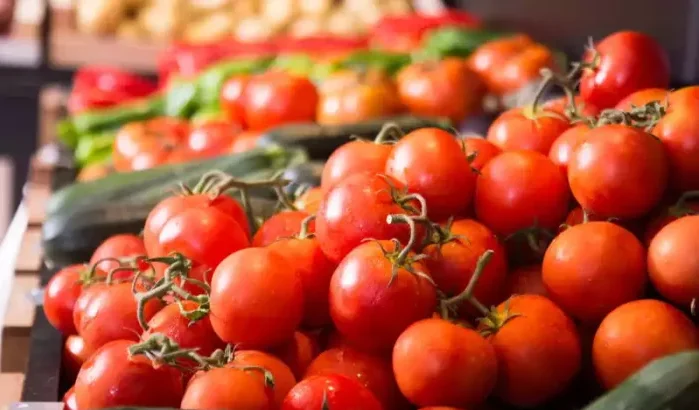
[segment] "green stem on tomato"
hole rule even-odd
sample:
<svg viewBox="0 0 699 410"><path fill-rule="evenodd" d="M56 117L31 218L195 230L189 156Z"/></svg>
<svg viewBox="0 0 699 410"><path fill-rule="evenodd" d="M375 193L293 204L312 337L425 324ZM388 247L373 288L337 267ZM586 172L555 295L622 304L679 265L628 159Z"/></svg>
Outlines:
<svg viewBox="0 0 699 410"><path fill-rule="evenodd" d="M443 300L441 308L443 312L461 306L464 302L468 302L478 310L481 314L485 316L489 315L490 311L487 307L477 300L473 295L475 288L487 265L490 261L494 253L494 250L486 250L479 258L477 262L476 267L470 280L463 292L448 299Z"/></svg>
<svg viewBox="0 0 699 410"><path fill-rule="evenodd" d="M405 134L402 130L395 122L389 122L384 124L374 140L374 143L381 144L397 140L403 137Z"/></svg>

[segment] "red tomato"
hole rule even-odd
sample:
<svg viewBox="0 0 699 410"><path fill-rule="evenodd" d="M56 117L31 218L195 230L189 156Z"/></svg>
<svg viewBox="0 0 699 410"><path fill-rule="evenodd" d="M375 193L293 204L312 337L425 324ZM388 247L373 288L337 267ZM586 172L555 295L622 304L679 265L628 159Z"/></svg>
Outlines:
<svg viewBox="0 0 699 410"><path fill-rule="evenodd" d="M564 175L567 175L568 164L573 153L587 138L590 128L587 124L580 123L565 131L560 135L554 141L548 154L549 158L557 165L558 165Z"/></svg>
<svg viewBox="0 0 699 410"><path fill-rule="evenodd" d="M319 409L323 408L349 410L383 410L382 405L369 390L357 381L341 375L335 374L331 375L310 377L302 381L291 390L282 404L281 410L296 410Z"/></svg>
<svg viewBox="0 0 699 410"><path fill-rule="evenodd" d="M534 151L515 151L504 153L494 158L482 169L481 174L477 180L475 200L475 209L478 220L482 222L497 234L509 235L534 225L555 231L566 216L569 198L568 187L564 177L556 165L544 155Z"/></svg>
<svg viewBox="0 0 699 410"><path fill-rule="evenodd" d="M639 217L647 213L660 201L665 189L668 173L668 163L662 145L657 139L637 128L614 124L596 128L587 133L587 139L574 152L569 161L568 170L568 179L573 195L578 203L587 211L604 218L615 217L626 219Z"/></svg>
<svg viewBox="0 0 699 410"><path fill-rule="evenodd" d="M274 404L273 408L279 408L290 390L296 385L296 380L290 368L283 362L279 359L269 354L260 351L248 350L244 350L235 352L234 361L227 366L240 368L249 367L256 367L265 369L271 373L274 379L274 388L273 390Z"/></svg>
<svg viewBox="0 0 699 410"><path fill-rule="evenodd" d="M236 75L225 81L221 89L221 93L219 99L221 108L226 114L229 119L240 124L244 124L245 117L244 104L243 100L245 88L251 76L243 75Z"/></svg>
<svg viewBox="0 0 699 410"><path fill-rule="evenodd" d="M449 297L460 294L466 287L472 277L479 258L488 250L493 250L494 254L485 268L474 290L474 296L486 306L490 306L501 301L502 289L507 272L507 263L505 251L495 235L485 226L474 220L468 219L456 220L451 226L450 234L456 238L446 243L427 246L422 252L429 257L425 261L429 271L439 290ZM470 305L464 304L465 312L471 312Z"/></svg>
<svg viewBox="0 0 699 410"><path fill-rule="evenodd" d="M64 405L63 409L66 410L77 410L77 404L75 396L74 387L71 387L65 394L63 397L62 401Z"/></svg>
<svg viewBox="0 0 699 410"><path fill-rule="evenodd" d="M130 406L147 407L178 407L183 393L182 373L172 367L153 364L151 360L144 355L129 355L128 349L133 343L128 340L115 340L105 345L85 362L78 375L74 389L78 409L95 409Z"/></svg>
<svg viewBox="0 0 699 410"><path fill-rule="evenodd" d="M228 150L229 153L239 153L246 152L252 150L257 147L259 141L263 135L262 133L251 131L244 131L239 133L232 143Z"/></svg>
<svg viewBox="0 0 699 410"><path fill-rule="evenodd" d="M681 352L699 348L699 334L695 325L681 311L666 303L656 300L647 299L630 302L618 307L606 316L600 325L594 337L592 352L593 362L598 379L604 388L611 389L618 385L631 375L655 359Z"/></svg>
<svg viewBox="0 0 699 410"><path fill-rule="evenodd" d="M93 266L98 262L104 259L111 258L125 258L146 255L146 251L143 239L137 235L129 234L117 234L108 238L99 245L93 254L89 262L89 266ZM108 272L120 266L117 261L103 261L98 266L101 270Z"/></svg>
<svg viewBox="0 0 699 410"><path fill-rule="evenodd" d="M494 333L487 338L495 349L498 365L498 374L495 395L508 404L522 408L533 408L541 405L563 392L579 371L581 367L581 343L574 322L559 308L547 298L537 295L520 295L511 298L497 307L496 311L501 320L488 324L487 320L481 323L480 330L495 324Z"/></svg>
<svg viewBox="0 0 699 410"><path fill-rule="evenodd" d="M248 248L232 254L219 265L215 271L211 282L210 313L211 322L215 331L224 342L235 344L239 344L248 349L274 347L289 341L303 317L303 283L296 270L290 269L287 260L277 253L266 248Z"/></svg>
<svg viewBox="0 0 699 410"><path fill-rule="evenodd" d="M303 284L304 292L304 311L302 324L308 328L318 328L331 324L329 309L328 293L331 279L337 265L329 260L321 250L320 244L316 238L311 237L301 239L297 238L281 239L269 245L268 249L275 251L286 258L290 264L294 266Z"/></svg>
<svg viewBox="0 0 699 410"><path fill-rule="evenodd" d="M259 247L267 246L279 240L287 238L291 238L299 234L301 229L302 223L310 214L304 211L285 211L273 215L262 224L255 234L252 241L252 246ZM308 226L308 233L313 233L315 230L315 221L311 221Z"/></svg>
<svg viewBox="0 0 699 410"><path fill-rule="evenodd" d="M522 150L530 150L539 152L545 155L548 154L554 141L566 130L570 127L569 119L553 111L549 111L545 108L537 108L535 111L532 107L512 108L498 116L488 129L487 140L505 151Z"/></svg>
<svg viewBox="0 0 699 410"><path fill-rule="evenodd" d="M566 218L563 229L570 227L581 224L585 222L585 212L581 207L577 206L571 210ZM597 216L593 214L588 213L588 222L597 221L606 221L606 219Z"/></svg>
<svg viewBox="0 0 699 410"><path fill-rule="evenodd" d="M643 294L646 282L646 264L644 247L632 233L610 222L589 222L566 229L552 242L545 254L542 266L543 281L552 300L577 319L593 323L600 320L611 311L622 304L640 298Z"/></svg>
<svg viewBox="0 0 699 410"><path fill-rule="evenodd" d="M410 230L406 224L391 225L386 222L388 215L395 214L403 214L407 212L393 198L391 191L393 188L398 192L406 188L403 184L392 178L371 173L362 173L353 175L341 181L327 192L322 201L316 219L316 236L324 253L333 262L338 263L353 249L359 245L367 238L373 238L378 240L396 238L404 244L408 242Z"/></svg>
<svg viewBox="0 0 699 410"><path fill-rule="evenodd" d="M506 292L508 296L515 295L531 294L532 295L548 296L543 282L542 273L542 269L540 265L531 265L518 268L510 272L506 280Z"/></svg>
<svg viewBox="0 0 699 410"><path fill-rule="evenodd" d="M694 108L686 107L679 105L660 119L651 133L658 137L664 145L670 167L670 184L676 191L686 191L699 190L699 165L696 160L699 155L699 119L696 118Z"/></svg>
<svg viewBox="0 0 699 410"><path fill-rule="evenodd" d="M496 384L498 367L493 347L475 331L461 327L441 319L426 319L415 323L404 331L396 342L392 355L393 368L397 383L401 391L415 406L468 406L482 403L489 396Z"/></svg>
<svg viewBox="0 0 699 410"><path fill-rule="evenodd" d="M199 410L218 409L239 409L262 410L273 409L275 404L275 396L273 387L266 384L263 378L263 369L246 369L239 367L225 367L212 369L194 376L186 387L181 403L173 407L185 409Z"/></svg>
<svg viewBox="0 0 699 410"><path fill-rule="evenodd" d="M463 138L463 143L465 147L465 151L468 158L473 158L470 164L473 169L480 171L491 159L500 154L503 151L498 147L484 138L478 137Z"/></svg>
<svg viewBox="0 0 699 410"><path fill-rule="evenodd" d="M699 241L696 235L699 227L699 216L694 215L681 218L662 228L652 240L648 249L648 270L651 282L663 297L678 305L689 306L693 299L699 297L699 276L695 273L699 271L699 256L696 252Z"/></svg>
<svg viewBox="0 0 699 410"><path fill-rule="evenodd" d="M486 91L485 85L480 78L467 64L462 58L449 57L441 61L417 62L402 69L397 75L398 93L402 102L412 114L433 117L445 117L450 119L453 124L459 124L468 116L481 111L482 99Z"/></svg>
<svg viewBox="0 0 699 410"><path fill-rule="evenodd" d="M669 100L669 110L673 110L675 107L680 106L691 107L695 105L699 100L699 86L687 86L689 87L684 87L670 93Z"/></svg>
<svg viewBox="0 0 699 410"><path fill-rule="evenodd" d="M114 143L112 157L115 169L120 172L125 172L152 168L156 166L173 162L170 157L174 155L182 155L184 143L189 133L189 123L183 120L167 117L161 117L145 121L129 123L120 128L116 135Z"/></svg>
<svg viewBox="0 0 699 410"><path fill-rule="evenodd" d="M81 274L88 268L82 264L77 264L69 266L58 271L47 284L44 295L43 307L46 317L51 325L65 335L75 334L76 328L73 322L73 310L77 300L82 292L82 286L80 282Z"/></svg>
<svg viewBox="0 0 699 410"><path fill-rule="evenodd" d="M568 96L563 96L546 101L543 105L543 108L568 117L570 113L570 105ZM601 112L598 108L590 104L585 103L578 94L574 98L577 114L584 117L596 117Z"/></svg>
<svg viewBox="0 0 699 410"><path fill-rule="evenodd" d="M99 293L109 288L104 282L99 282L90 285L82 289L82 291L76 300L72 312L73 324L77 332L79 328L82 317L90 301Z"/></svg>
<svg viewBox="0 0 699 410"><path fill-rule="evenodd" d="M347 347L329 349L322 353L312 362L307 371L305 377L340 375L358 382L371 391L382 404L384 409L400 409L405 403L396 383L390 360L383 357L363 352Z"/></svg>
<svg viewBox="0 0 699 410"><path fill-rule="evenodd" d="M283 361L290 368L297 380L301 380L306 372L310 364L320 352L317 341L306 333L300 331L296 331L291 341L273 350L274 355Z"/></svg>
<svg viewBox="0 0 699 410"><path fill-rule="evenodd" d="M83 338L88 349L95 350L114 340L125 340L138 341L142 330L137 319L137 304L131 289L131 283L121 283L109 286L105 289L97 292L88 302L80 319L80 323L78 327L78 334ZM144 316L146 321L150 320L162 307L161 302L155 299L151 299L145 305Z"/></svg>
<svg viewBox="0 0 699 410"><path fill-rule="evenodd" d="M608 36L595 45L594 49L586 53L584 61L594 66L583 71L580 84L580 95L585 101L602 109L613 107L633 92L649 88L668 88L670 80L670 68L667 54L653 38L645 34L632 31L619 31Z"/></svg>
<svg viewBox="0 0 699 410"><path fill-rule="evenodd" d="M61 366L66 370L67 374L71 379L75 378L84 362L92 355L93 351L87 348L83 339L77 335L71 335L66 338L64 345Z"/></svg>
<svg viewBox="0 0 699 410"><path fill-rule="evenodd" d="M245 89L243 98L246 125L253 130L265 130L275 126L291 123L314 121L319 98L317 91L313 83L305 78L281 71L270 71L251 77Z"/></svg>
<svg viewBox="0 0 699 410"><path fill-rule="evenodd" d="M424 128L411 132L395 144L386 162L386 175L391 176L406 186L410 192L422 195L428 204L428 214L432 219L441 220L463 213L471 203L475 186L476 175L472 172L462 145L452 134L437 128Z"/></svg>
<svg viewBox="0 0 699 410"><path fill-rule="evenodd" d="M630 111L634 107L641 107L656 100L661 103L665 103L669 101L670 91L663 88L647 88L631 93L616 104L615 109L625 111Z"/></svg>
<svg viewBox="0 0 699 410"><path fill-rule="evenodd" d="M395 245L390 241L366 242L357 247L344 258L333 275L330 286L330 312L334 323L339 332L354 345L367 350L386 351L391 349L399 335L411 324L418 320L430 317L436 306L436 294L433 284L419 274L430 276L423 263L408 260L402 263L396 260Z"/></svg>
<svg viewBox="0 0 699 410"><path fill-rule="evenodd" d="M210 158L227 154L230 148L240 131L240 125L236 123L215 121L205 123L194 127L188 136L186 143L190 152L197 158Z"/></svg>
<svg viewBox="0 0 699 410"><path fill-rule="evenodd" d="M296 208L309 214L316 214L320 206L320 202L322 201L323 194L323 190L319 187L315 187L306 191L300 196L295 200L294 204Z"/></svg>
<svg viewBox="0 0 699 410"><path fill-rule="evenodd" d="M392 149L392 145L385 144L362 140L355 140L347 143L336 149L330 156L324 166L321 177L321 189L326 191L348 176L364 172L383 173L386 167L386 162Z"/></svg>
<svg viewBox="0 0 699 410"><path fill-rule="evenodd" d="M649 246L654 237L666 226L672 222L685 216L696 215L699 211L699 201L695 200L686 201L681 198L675 205L662 209L660 213L650 220L647 225L643 236L645 245Z"/></svg>

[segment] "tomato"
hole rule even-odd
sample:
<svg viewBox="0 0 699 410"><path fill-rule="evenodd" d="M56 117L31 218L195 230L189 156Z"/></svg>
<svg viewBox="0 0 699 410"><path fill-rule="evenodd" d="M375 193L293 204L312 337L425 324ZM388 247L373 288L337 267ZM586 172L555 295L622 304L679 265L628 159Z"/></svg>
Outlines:
<svg viewBox="0 0 699 410"><path fill-rule="evenodd" d="M77 410L77 404L75 396L74 387L71 387L65 394L63 397L62 401L64 405L63 409L66 410Z"/></svg>
<svg viewBox="0 0 699 410"><path fill-rule="evenodd" d="M678 305L689 306L693 299L699 297L699 278L696 273L699 268L699 256L696 252L696 246L699 242L696 237L697 229L699 225L699 216L687 216L670 223L659 231L652 240L648 249L648 270L650 279L654 286L663 297Z"/></svg>
<svg viewBox="0 0 699 410"><path fill-rule="evenodd" d="M468 60L469 66L484 79L490 91L495 91L501 88L496 82L493 74L495 70L502 66L511 58L525 48L535 43L530 37L524 34L517 34L510 36L504 37L492 40L484 43L475 50L470 56ZM502 92L508 90L499 90Z"/></svg>
<svg viewBox="0 0 699 410"><path fill-rule="evenodd" d="M287 72L274 70L251 77L247 84L243 95L245 119L246 125L252 130L265 130L275 126L291 123L314 121L319 98L317 91L314 85L309 79L291 74Z"/></svg>
<svg viewBox="0 0 699 410"><path fill-rule="evenodd" d="M581 224L585 222L585 211L581 207L577 206L571 210L566 218L563 229ZM605 221L606 219L597 216L593 214L588 213L587 217L589 222L596 221Z"/></svg>
<svg viewBox="0 0 699 410"><path fill-rule="evenodd" d="M217 409L264 410L275 408L275 400L274 387L266 385L263 376L263 371L259 369L246 369L239 367L217 368L195 375L187 386L180 404L173 407L192 410Z"/></svg>
<svg viewBox="0 0 699 410"><path fill-rule="evenodd" d="M670 184L676 191L686 191L699 190L699 166L696 159L699 154L699 121L696 117L693 108L678 105L659 120L653 129L652 134L658 137L664 145L670 168Z"/></svg>
<svg viewBox="0 0 699 410"><path fill-rule="evenodd" d="M83 288L82 291L76 300L72 312L73 324L77 332L79 328L82 317L90 301L99 293L108 289L108 286L102 282L98 282Z"/></svg>
<svg viewBox="0 0 699 410"><path fill-rule="evenodd" d="M670 68L667 54L653 38L643 33L631 31L619 31L608 36L594 46L594 50L589 50L584 57L585 62L593 65L583 71L580 82L580 95L585 101L602 109L613 107L633 92L649 88L658 88L667 89L670 81Z"/></svg>
<svg viewBox="0 0 699 410"><path fill-rule="evenodd" d="M154 364L144 355L136 355L130 356L128 350L133 343L128 340L115 340L105 345L101 348L85 362L78 375L74 389L78 409L95 409L132 406L143 407L178 407L183 393L182 373L172 367Z"/></svg>
<svg viewBox="0 0 699 410"><path fill-rule="evenodd" d="M402 106L393 80L382 71L370 70L362 73L354 71L349 71L349 81L329 91L321 92L316 114L317 122L321 124L330 125L348 124L378 118L391 116L401 111ZM329 75L342 77L344 82L348 73L338 72Z"/></svg>
<svg viewBox="0 0 699 410"><path fill-rule="evenodd" d="M481 302L488 306L500 302L502 296L502 289L507 273L507 263L505 251L491 230L475 220L467 219L453 221L449 231L454 239L446 243L427 246L422 252L429 257L424 261L430 273L439 290L449 297L460 294L467 286L472 276L481 255L488 250L493 250L494 254L485 268L474 290L474 296Z"/></svg>
<svg viewBox="0 0 699 410"><path fill-rule="evenodd" d="M354 345L367 350L386 351L391 348L402 331L415 321L430 317L436 306L436 297L435 288L429 280L429 273L422 262L411 262L412 254L403 262L397 260L394 243L387 241L367 242L355 248L340 263L331 279L329 296L331 317L338 331ZM418 275L427 275L427 279Z"/></svg>
<svg viewBox="0 0 699 410"><path fill-rule="evenodd" d="M396 238L404 244L408 242L410 230L406 224L391 225L386 222L388 215L395 214L404 214L408 212L400 206L392 195L392 191L400 192L405 189L404 185L392 178L372 173L362 173L353 175L341 181L326 193L321 203L316 219L316 236L324 253L333 262L338 263L353 249L359 245L367 238L373 238L378 240Z"/></svg>
<svg viewBox="0 0 699 410"><path fill-rule="evenodd" d="M77 300L82 292L82 286L80 282L81 274L88 268L82 264L77 264L69 266L58 271L47 284L44 295L43 307L46 317L51 325L65 335L75 334L76 330L73 320L73 310Z"/></svg>
<svg viewBox="0 0 699 410"><path fill-rule="evenodd" d="M440 61L416 62L402 69L397 75L398 93L402 102L412 114L433 117L445 117L450 119L453 124L460 124L466 117L481 111L482 100L486 90L485 86L477 74L461 58L449 57Z"/></svg>
<svg viewBox="0 0 699 410"><path fill-rule="evenodd" d="M406 186L410 192L422 195L428 204L428 214L431 219L440 220L463 213L471 203L475 186L476 175L472 172L467 158L462 146L454 136L448 132L435 128L424 128L411 132L395 144L386 162L386 175L391 176Z"/></svg>
<svg viewBox="0 0 699 410"><path fill-rule="evenodd" d="M571 117L570 100L567 96L561 96L563 97L554 98L547 101L541 106L549 111L551 111L566 116ZM597 117L601 111L596 107L583 101L579 95L574 96L575 107L579 116L588 117Z"/></svg>
<svg viewBox="0 0 699 410"><path fill-rule="evenodd" d="M257 147L259 141L262 137L264 135L258 132L250 131L244 131L239 133L233 141L228 150L229 153L239 153L246 152L252 150Z"/></svg>
<svg viewBox="0 0 699 410"><path fill-rule="evenodd" d="M294 204L296 208L309 214L316 214L320 206L321 201L323 196L323 190L319 187L314 187L307 190L295 200ZM327 161L326 166L327 168Z"/></svg>
<svg viewBox="0 0 699 410"><path fill-rule="evenodd" d="M210 158L227 154L230 147L233 143L240 131L240 125L236 123L217 121L203 123L193 128L187 139L186 143L190 152L197 158Z"/></svg>
<svg viewBox="0 0 699 410"><path fill-rule="evenodd" d="M271 373L274 379L274 387L273 391L274 401L274 408L279 408L290 390L296 385L296 380L290 368L279 359L267 353L251 350L243 350L241 351L236 351L233 362L227 365L233 367L257 367L265 369Z"/></svg>
<svg viewBox="0 0 699 410"><path fill-rule="evenodd" d="M590 131L590 127L586 124L580 123L568 129L558 136L553 143L548 153L549 158L557 165L558 165L564 175L567 175L568 164L573 153L587 138L587 136Z"/></svg>
<svg viewBox="0 0 699 410"><path fill-rule="evenodd" d="M568 179L573 195L578 203L587 211L604 218L614 217L629 219L642 216L650 211L660 200L664 192L668 175L668 164L660 142L652 136L637 128L614 124L596 128L587 133L587 139L574 152L569 161L568 170Z"/></svg>
<svg viewBox="0 0 699 410"><path fill-rule="evenodd" d="M403 408L405 400L398 389L390 360L383 357L364 352L348 347L329 349L322 353L312 362L307 371L305 377L340 375L359 382L373 393L386 410Z"/></svg>
<svg viewBox="0 0 699 410"><path fill-rule="evenodd" d="M645 245L649 246L654 237L666 226L672 222L683 217L693 215L699 213L699 201L695 200L685 200L680 198L677 203L669 207L664 208L653 218L648 222L643 236Z"/></svg>
<svg viewBox="0 0 699 410"><path fill-rule="evenodd" d="M87 304L80 318L78 333L83 339L88 349L95 350L109 342L116 340L128 340L137 341L142 331L137 318L137 304L131 288L131 283L121 283L119 284L111 285L101 291L96 292ZM162 307L161 302L155 299L151 299L145 304L144 315L146 321L150 320Z"/></svg>
<svg viewBox="0 0 699 410"><path fill-rule="evenodd" d="M493 347L475 331L461 327L441 319L424 319L413 324L402 333L396 342L392 357L393 370L400 390L415 406L468 406L482 403L490 394L495 386L497 377L497 363Z"/></svg>
<svg viewBox="0 0 699 410"><path fill-rule="evenodd" d="M134 171L152 168L159 165L172 163L170 156L176 154L185 149L183 147L189 133L189 124L183 120L167 117L161 117L150 120L129 123L121 127L117 133L114 141L112 157L115 169L120 172Z"/></svg>
<svg viewBox="0 0 699 410"><path fill-rule="evenodd" d="M304 310L302 324L308 328L317 328L331 324L329 309L328 293L331 279L337 265L329 260L321 250L320 244L316 238L311 237L307 238L295 238L281 239L269 245L268 249L275 251L286 258L290 264L294 266L303 284L304 292Z"/></svg>
<svg viewBox="0 0 699 410"><path fill-rule="evenodd" d="M298 384L290 391L282 405L281 410L295 410L318 409L324 408L350 410L383 410L382 405L369 390L357 381L341 375L335 374L333 375L309 377Z"/></svg>
<svg viewBox="0 0 699 410"><path fill-rule="evenodd" d="M498 375L495 395L506 403L523 408L532 408L543 404L561 393L571 382L581 368L581 342L574 322L559 308L547 298L537 295L519 295L511 298L495 308L499 319L481 322L479 329L485 329L494 325L493 332L488 338L495 350L498 364Z"/></svg>
<svg viewBox="0 0 699 410"><path fill-rule="evenodd" d="M568 209L569 193L565 179L556 165L544 155L533 151L515 151L504 153L494 158L481 170L481 174L477 179L475 199L475 211L479 220L499 235L509 235L535 225L544 229L556 230L565 217Z"/></svg>
<svg viewBox="0 0 699 410"><path fill-rule="evenodd" d="M167 254L160 241L160 236L164 228L169 221L186 210L192 208L212 209L217 210L235 220L248 237L250 236L248 220L243 207L234 199L225 195L221 195L213 199L207 194L196 194L194 195L177 195L166 198L157 204L151 211L146 219L143 234L146 251L149 257L159 257ZM225 225L231 225L231 221L227 221ZM235 240L238 236L231 233ZM238 233L238 229L233 229L234 233ZM219 217L213 219L223 219Z"/></svg>
<svg viewBox="0 0 699 410"><path fill-rule="evenodd" d="M625 111L630 111L634 107L641 107L654 101L665 103L669 100L670 93L667 89L661 88L647 88L631 93L616 104L615 109Z"/></svg>
<svg viewBox="0 0 699 410"><path fill-rule="evenodd" d="M240 124L244 124L245 117L244 104L243 99L246 85L249 82L250 76L246 75L235 75L226 80L222 86L219 101L222 109L230 120Z"/></svg>
<svg viewBox="0 0 699 410"><path fill-rule="evenodd" d="M618 385L631 375L655 359L685 351L699 348L699 334L694 324L680 311L667 303L656 300L647 299L630 302L620 306L606 316L600 325L594 337L592 352L593 362L598 379L604 388L611 389Z"/></svg>
<svg viewBox="0 0 699 410"><path fill-rule="evenodd" d="M117 234L108 238L99 245L91 257L89 264L91 266L104 259L111 258L125 258L146 255L146 251L143 239L136 235L130 234ZM98 266L103 271L108 272L120 266L118 262L113 260L100 262Z"/></svg>
<svg viewBox="0 0 699 410"><path fill-rule="evenodd" d="M302 223L310 214L304 211L283 211L272 216L263 223L254 235L252 242L252 246L261 247L269 245L279 240L293 237L299 234L301 229ZM315 230L315 222L311 221L308 226L308 232L312 234Z"/></svg>
<svg viewBox="0 0 699 410"><path fill-rule="evenodd" d="M687 86L689 87L684 87L670 93L669 100L669 107L668 107L670 111L679 106L691 107L695 105L699 100L699 86Z"/></svg>
<svg viewBox="0 0 699 410"><path fill-rule="evenodd" d="M506 279L506 292L508 296L513 295L522 295L527 294L547 296L547 292L543 282L542 273L542 269L540 265L531 265L518 268L510 272Z"/></svg>
<svg viewBox="0 0 699 410"><path fill-rule="evenodd" d="M210 315L212 326L219 337L227 343L238 344L247 349L266 348L277 346L290 340L303 317L303 283L300 276L295 269L291 269L286 259L274 251L264 248L249 248L236 252L228 257L216 268L211 282Z"/></svg>
<svg viewBox="0 0 699 410"><path fill-rule="evenodd" d="M542 266L543 281L552 300L574 317L586 322L597 322L614 309L624 303L640 298L643 294L646 282L646 260L644 247L634 235L618 225L608 222L589 222L568 228L554 239L545 254Z"/></svg>
<svg viewBox="0 0 699 410"><path fill-rule="evenodd" d="M473 169L479 171L493 158L500 154L502 150L491 142L481 137L470 137L468 138L464 138L463 141L467 158L473 158L470 164Z"/></svg>
<svg viewBox="0 0 699 410"><path fill-rule="evenodd" d="M534 108L530 106L522 108L513 108L499 115L491 125L486 136L487 140L505 151L522 150L530 150L539 152L546 155L548 154L554 141L565 131L570 127L569 119L557 113L543 108Z"/></svg>
<svg viewBox="0 0 699 410"><path fill-rule="evenodd" d="M300 331L296 331L291 341L273 350L274 355L283 361L290 368L297 380L301 380L310 364L320 352L317 341L306 333Z"/></svg>
<svg viewBox="0 0 699 410"><path fill-rule="evenodd" d="M77 335L71 335L66 338L64 345L61 364L63 369L66 371L69 378L73 379L77 376L78 372L83 364L94 352L87 348L82 338Z"/></svg>
<svg viewBox="0 0 699 410"><path fill-rule="evenodd" d="M321 189L326 191L333 187L340 181L351 175L364 172L383 173L386 167L386 162L392 150L392 145L362 140L355 140L344 144L336 149L330 156L324 165L321 176Z"/></svg>

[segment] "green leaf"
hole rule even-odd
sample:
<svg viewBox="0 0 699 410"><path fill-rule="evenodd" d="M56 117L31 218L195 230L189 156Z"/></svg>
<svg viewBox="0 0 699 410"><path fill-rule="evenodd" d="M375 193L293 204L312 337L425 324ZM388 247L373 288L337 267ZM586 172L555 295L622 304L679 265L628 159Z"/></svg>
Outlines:
<svg viewBox="0 0 699 410"><path fill-rule="evenodd" d="M465 57L469 55L482 44L505 35L506 33L474 29L470 29L451 27L446 27L430 31L423 40L423 47L418 53L428 58L437 59L441 59L447 57Z"/></svg>
<svg viewBox="0 0 699 410"><path fill-rule="evenodd" d="M236 75L251 74L265 70L272 63L272 58L258 58L252 59L232 60L219 63L205 70L196 80L196 99L199 107L213 107L218 106L220 93L226 80ZM193 114L190 111L189 115Z"/></svg>
<svg viewBox="0 0 699 410"><path fill-rule="evenodd" d="M85 135L81 137L77 144L74 155L76 160L80 166L95 162L95 156L103 157L105 152L109 155L111 155L112 147L115 137L114 133L103 133L101 134Z"/></svg>
<svg viewBox="0 0 699 410"><path fill-rule="evenodd" d="M340 62L341 68L347 68L365 70L370 68L383 70L390 75L395 75L398 71L411 62L411 56L407 54L386 52L375 50L363 50L351 54Z"/></svg>
<svg viewBox="0 0 699 410"><path fill-rule="evenodd" d="M177 79L170 83L166 94L165 107L165 115L172 117L187 117L193 113L197 108L197 85L194 81Z"/></svg>
<svg viewBox="0 0 699 410"><path fill-rule="evenodd" d="M296 75L307 77L309 77L313 71L314 67L316 66L316 62L309 56L304 54L288 54L286 55L282 55L276 58L272 64L271 68L284 70Z"/></svg>

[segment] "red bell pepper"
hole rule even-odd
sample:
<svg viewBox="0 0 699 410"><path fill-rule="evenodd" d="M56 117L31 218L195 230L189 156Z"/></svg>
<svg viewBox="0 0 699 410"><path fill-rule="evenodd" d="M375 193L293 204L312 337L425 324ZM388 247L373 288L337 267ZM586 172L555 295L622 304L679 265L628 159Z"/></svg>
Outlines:
<svg viewBox="0 0 699 410"><path fill-rule="evenodd" d="M68 109L71 115L88 109L112 106L127 101L147 96L155 92L158 88L153 82L141 76L111 67L95 66L87 66L78 70L73 77L73 87L68 102Z"/></svg>

